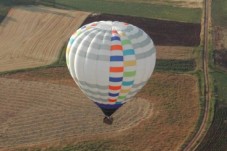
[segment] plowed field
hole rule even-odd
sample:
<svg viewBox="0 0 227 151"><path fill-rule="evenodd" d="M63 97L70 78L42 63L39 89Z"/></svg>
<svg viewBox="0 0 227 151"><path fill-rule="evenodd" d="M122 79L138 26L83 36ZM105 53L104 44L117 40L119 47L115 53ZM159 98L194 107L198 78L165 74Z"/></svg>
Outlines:
<svg viewBox="0 0 227 151"><path fill-rule="evenodd" d="M169 46L199 46L200 42L200 34L201 26L200 24L192 23L187 23L172 21L161 20L144 18L140 17L125 16L121 15L101 14L91 15L87 18L83 24L85 24L96 21L107 20L120 21L129 23L134 25L137 26L145 31L152 39L156 45Z"/></svg>
<svg viewBox="0 0 227 151"><path fill-rule="evenodd" d="M45 65L50 64L57 60L63 46L72 33L78 28L89 14L90 13L85 12L75 11L69 11L50 8L44 7L40 7L28 6L26 7L20 7L12 8L6 17L0 25L0 72L5 71L28 68L36 67Z"/></svg>

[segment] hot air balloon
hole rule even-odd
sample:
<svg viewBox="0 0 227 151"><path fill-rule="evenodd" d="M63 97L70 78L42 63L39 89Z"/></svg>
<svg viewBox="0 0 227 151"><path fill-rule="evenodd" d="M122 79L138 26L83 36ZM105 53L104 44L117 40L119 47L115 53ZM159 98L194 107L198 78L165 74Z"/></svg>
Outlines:
<svg viewBox="0 0 227 151"><path fill-rule="evenodd" d="M141 89L146 83L150 77L154 69L156 58L156 50L150 37L141 29L133 25L127 23L115 21L101 21L97 22L93 22L83 26L74 33L69 40L66 52L66 58L67 66L73 79L85 95L97 105L102 110L105 115L104 122L110 124L113 122L112 114L124 104L133 98Z"/></svg>

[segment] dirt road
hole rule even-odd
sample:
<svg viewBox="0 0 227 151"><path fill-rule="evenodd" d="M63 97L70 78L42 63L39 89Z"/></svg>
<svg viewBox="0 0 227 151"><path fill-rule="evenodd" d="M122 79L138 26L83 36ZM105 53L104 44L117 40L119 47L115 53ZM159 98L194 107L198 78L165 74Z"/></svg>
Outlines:
<svg viewBox="0 0 227 151"><path fill-rule="evenodd" d="M184 151L191 151L196 149L196 148L204 137L207 130L207 123L208 125L210 107L211 95L209 83L209 47L208 49L209 43L209 24L211 13L211 4L212 0L204 0L204 39L204 43L203 62L204 80L204 94L205 98L204 99L205 105L203 118L202 123L198 131L194 137L184 149Z"/></svg>

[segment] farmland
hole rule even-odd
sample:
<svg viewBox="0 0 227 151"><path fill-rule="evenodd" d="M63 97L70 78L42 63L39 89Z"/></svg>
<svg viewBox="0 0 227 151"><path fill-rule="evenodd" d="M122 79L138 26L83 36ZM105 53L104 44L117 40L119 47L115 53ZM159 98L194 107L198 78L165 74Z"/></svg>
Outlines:
<svg viewBox="0 0 227 151"><path fill-rule="evenodd" d="M202 14L200 7L195 8L191 8L190 9L190 5L187 4L189 7L182 7L175 5L170 5L166 2L160 4L156 3L139 3L134 1L129 3L127 2L118 1L102 0L97 0L93 1L89 0L55 0L54 4L53 1L49 0L40 0L36 2L33 0L28 1L24 0L18 0L14 2L11 1L13 0L6 1L8 0L2 0L2 2L0 0L0 3L2 3L9 5L20 4L44 5L52 7L71 9L91 12L100 13L116 14L120 15L133 16L149 18L163 19L166 20L178 21L183 22L200 23L200 19ZM179 2L175 3L178 4ZM198 6L200 5L195 5Z"/></svg>
<svg viewBox="0 0 227 151"><path fill-rule="evenodd" d="M197 77L187 74L170 73L166 72L170 70L176 72L194 71L197 65L195 61L196 57L193 50L200 45L200 26L199 22L201 13L201 9L190 9L180 8L170 5L155 5L139 4L140 14L135 14L140 16L146 11L146 7L155 8L151 11L167 8L166 11L169 16L168 20L176 20L193 23L185 23L173 21L167 21L118 15L102 14L89 16L83 24L87 22L108 19L127 21L140 27L148 33L157 45L158 60L157 62L156 71L146 86L136 97L133 101L128 103L119 110L114 116L114 124L110 127L102 123L103 116L101 111L90 101L85 97L74 83L65 65L64 59L64 53L60 51L68 38L62 39L61 48L44 49L47 47L38 47L37 52L41 53L51 53L52 56L35 54L31 60L36 61L36 55L44 65L50 64L50 60L58 60L57 66L61 64L62 67L50 67L34 69L25 71L4 73L0 77L0 99L0 149L9 149L9 148L29 150L33 148L34 150L43 148L49 150L56 149L61 150L91 150L95 149L102 150L113 150L117 151L130 150L177 150L190 138L196 128L200 112L200 106L199 97L200 93L199 86L200 84ZM104 1L99 5L100 1L93 2L92 5L98 6L91 9L87 0L82 1L76 0L74 2L69 0L63 1L57 0L56 8L62 3L64 3L63 7L70 7L74 9L110 13L111 9L101 8L104 7L111 7L121 9L124 3ZM39 6L37 11L29 12L29 14L36 13L33 17L39 16L44 19L41 13L47 15L57 15L50 17L56 20L71 16L73 12L75 13L75 21L71 22L72 27L66 27L73 29L78 28L89 13L75 11L66 11L43 7L41 12ZM133 3L124 10L116 13L127 15L137 4ZM39 43L50 43L51 33L44 41L40 40L45 36L44 32L40 37L36 37ZM174 19L174 15L181 11L187 17ZM162 18L167 15L156 13L159 17L154 17L152 11L149 15L144 17ZM6 23L4 19L3 28L7 28L12 24L12 20ZM11 68L4 65L2 71L12 70ZM193 13L189 15L196 15L197 19L187 15L187 11ZM14 17L14 12L10 12L9 17ZM0 54L4 45L0 43ZM28 58L21 57L22 62ZM30 11L26 8L19 11ZM30 20L26 20L22 25L26 24ZM18 11L21 7L12 9ZM31 48L26 53L30 55ZM55 49L56 53L51 51ZM85 16L78 14L83 13ZM79 15L82 19L77 18ZM2 56L3 59L8 57ZM13 56L11 59L16 60Z"/></svg>
<svg viewBox="0 0 227 151"><path fill-rule="evenodd" d="M86 98L78 89L67 71L67 67L59 67L57 68L42 69L31 71L2 75L0 79L0 82L4 89L0 89L2 94L0 99L3 106L1 104L1 126L0 148L6 146L17 147L30 146L45 146L45 143L52 144L77 143L83 141L87 141L91 143L95 139L101 142L109 142L107 147L113 148L117 146L116 150L123 150L124 146L120 145L122 140L129 149L139 150L141 148L151 147L155 149L170 150L174 150L180 147L189 134L194 130L198 117L199 112L198 91L197 81L195 77L188 75L183 75L163 73L155 73L144 89L137 95L137 99L125 105L114 115L115 121L114 125L110 127L102 124L102 112ZM147 144L158 144L153 146ZM169 143L165 143L168 139ZM142 143L143 140L148 140Z"/></svg>
<svg viewBox="0 0 227 151"><path fill-rule="evenodd" d="M158 53L157 54L157 59L171 59L184 60L188 60L192 59L196 57L194 53L194 47L190 47L176 46L162 46L158 45L157 47L156 45L156 49Z"/></svg>
<svg viewBox="0 0 227 151"><path fill-rule="evenodd" d="M89 13L83 12L76 12L62 10L58 10L44 7L18 7L10 10L10 11L6 19L1 23L0 30L1 35L0 40L0 71L6 71L20 69L31 68L41 66L55 62L58 58L61 50L69 36L74 32L74 29L79 27ZM34 21L29 21L32 19Z"/></svg>
<svg viewBox="0 0 227 151"><path fill-rule="evenodd" d="M65 6L66 7L70 7L74 9L85 11L90 11L98 13L118 14L130 16L136 16L141 17L152 18L177 21L188 22L199 23L200 21L201 13L201 9L195 8L196 9L186 8L176 7L169 5L153 4L139 3L115 2L117 1L98 0L94 1L86 0L56 0L56 6L59 7Z"/></svg>
<svg viewBox="0 0 227 151"><path fill-rule="evenodd" d="M87 18L86 19L83 24L85 24L96 21L107 20L115 20L120 21L127 22L134 25L139 27L145 31L152 39L156 45L169 46L198 46L200 43L200 32L201 28L200 24L190 23L185 23L173 21L167 21L154 19L150 19L139 17L133 17L120 15L100 14L98 15L92 15Z"/></svg>
<svg viewBox="0 0 227 151"><path fill-rule="evenodd" d="M226 65L227 57L227 20L226 22L227 14L227 1L223 0L214 0L212 4L212 9L213 13L212 13L214 28L213 37L214 35L214 47L215 51L214 52L215 56L214 57L217 65L223 68L227 69L227 63Z"/></svg>
<svg viewBox="0 0 227 151"><path fill-rule="evenodd" d="M115 0L116 1L123 2L127 2L125 1L130 2L141 3L156 4L168 5L177 6L183 7L194 8L202 8L203 1L201 0ZM114 1L114 0L110 0L113 1Z"/></svg>
<svg viewBox="0 0 227 151"><path fill-rule="evenodd" d="M226 144L227 140L227 112L226 89L227 83L226 78L227 80L226 65L226 48L227 50L226 43L226 28L227 30L226 14L227 8L226 10L227 5L226 1L222 0L213 0L212 7L212 19L214 28L213 29L213 50L211 50L214 55L214 65L212 69L211 75L213 80L214 90L215 108L213 121L204 139L197 149L199 151L207 150L208 151L218 150L222 151L226 150L227 146Z"/></svg>
<svg viewBox="0 0 227 151"><path fill-rule="evenodd" d="M164 56L164 50L169 56L164 59L159 57L161 55L158 55L158 59L156 66L156 70L162 70L182 72L195 70L196 66L195 56L193 56L194 47L199 46L200 42L200 32L201 28L199 24L189 23L183 23L172 21L167 21L137 17L133 17L118 15L103 14L95 15L90 16L84 21L83 25L91 22L111 19L121 21L128 22L141 28L151 37L155 44L159 46L156 51L163 51L161 52ZM182 50L182 56L187 56L186 50L191 57L181 59L176 56L181 56L177 53ZM168 51L163 49L172 49L172 53L174 51L171 56Z"/></svg>
<svg viewBox="0 0 227 151"><path fill-rule="evenodd" d="M212 3L213 1L212 6L212 17L214 21L212 22L216 25L220 25L218 26L226 27L227 25L227 19L226 21L227 13L227 1L225 0L213 0Z"/></svg>
<svg viewBox="0 0 227 151"><path fill-rule="evenodd" d="M221 151L223 150L224 151L227 147L227 143L226 145L227 139L227 98L226 94L227 84L227 74L224 72L218 71L220 72L214 72L212 75L214 80L215 86L216 105L215 106L214 120L208 132L200 146L199 146L197 150L200 151L206 150L209 151L215 150L217 149Z"/></svg>

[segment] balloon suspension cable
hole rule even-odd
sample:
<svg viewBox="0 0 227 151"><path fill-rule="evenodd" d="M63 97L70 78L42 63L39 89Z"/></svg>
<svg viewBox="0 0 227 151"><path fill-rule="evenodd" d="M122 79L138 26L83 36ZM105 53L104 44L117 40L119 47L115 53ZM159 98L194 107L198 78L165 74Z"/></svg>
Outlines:
<svg viewBox="0 0 227 151"><path fill-rule="evenodd" d="M113 117L111 116L105 116L103 120L103 123L110 125L112 125L113 121Z"/></svg>

